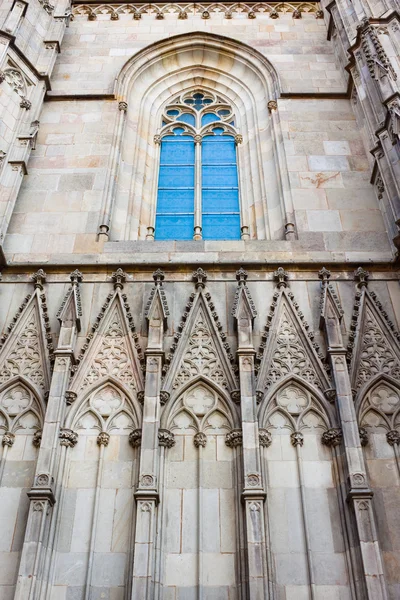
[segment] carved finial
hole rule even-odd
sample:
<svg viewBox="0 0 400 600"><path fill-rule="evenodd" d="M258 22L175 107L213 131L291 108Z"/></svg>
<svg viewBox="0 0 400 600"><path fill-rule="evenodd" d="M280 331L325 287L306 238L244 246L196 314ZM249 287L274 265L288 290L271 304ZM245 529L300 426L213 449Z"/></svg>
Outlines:
<svg viewBox="0 0 400 600"><path fill-rule="evenodd" d="M277 286L279 290L281 287L286 288L287 286L288 275L286 271L281 267L279 267L274 273L273 275L275 280L277 281Z"/></svg>
<svg viewBox="0 0 400 600"><path fill-rule="evenodd" d="M194 271L192 275L192 279L195 283L195 288L198 289L205 288L205 284L207 280L207 273L200 267L195 271Z"/></svg>
<svg viewBox="0 0 400 600"><path fill-rule="evenodd" d="M278 107L277 106L277 101L275 100L270 100L267 105L269 112L271 112L276 111Z"/></svg>
<svg viewBox="0 0 400 600"><path fill-rule="evenodd" d="M324 283L328 282L331 276L331 272L327 269L324 267L319 271L318 276L320 280L321 278L322 282L323 283Z"/></svg>
<svg viewBox="0 0 400 600"><path fill-rule="evenodd" d="M368 283L369 276L369 272L360 266L355 272L354 274L355 280L359 282L358 283L357 287L361 289L364 287L367 287Z"/></svg>
<svg viewBox="0 0 400 600"><path fill-rule="evenodd" d="M123 285L126 281L126 277L127 277L126 273L120 268L119 268L112 274L111 278L114 284L114 288L115 290L119 289L123 290Z"/></svg>
<svg viewBox="0 0 400 600"><path fill-rule="evenodd" d="M165 278L164 272L159 268L153 273L153 278L155 282L155 285L161 285Z"/></svg>
<svg viewBox="0 0 400 600"><path fill-rule="evenodd" d="M240 286L241 285L245 285L248 277L248 274L246 270L242 267L240 267L240 268L236 273L236 278Z"/></svg>
<svg viewBox="0 0 400 600"><path fill-rule="evenodd" d="M39 269L37 272L31 275L31 279L34 283L34 287L40 290L43 290L43 285L46 281L47 276L43 269Z"/></svg>
<svg viewBox="0 0 400 600"><path fill-rule="evenodd" d="M81 272L77 269L71 273L70 276L71 283L74 285L74 284L81 283L83 279L83 276Z"/></svg>

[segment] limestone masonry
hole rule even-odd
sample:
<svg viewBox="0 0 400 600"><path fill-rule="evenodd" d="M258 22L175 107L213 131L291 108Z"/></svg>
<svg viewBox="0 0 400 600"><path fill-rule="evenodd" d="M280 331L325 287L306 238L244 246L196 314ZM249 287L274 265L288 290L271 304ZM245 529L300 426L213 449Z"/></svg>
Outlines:
<svg viewBox="0 0 400 600"><path fill-rule="evenodd" d="M400 0L339 0L312 2L99 3L95 0L1 0L0 13L0 600L400 600Z"/></svg>

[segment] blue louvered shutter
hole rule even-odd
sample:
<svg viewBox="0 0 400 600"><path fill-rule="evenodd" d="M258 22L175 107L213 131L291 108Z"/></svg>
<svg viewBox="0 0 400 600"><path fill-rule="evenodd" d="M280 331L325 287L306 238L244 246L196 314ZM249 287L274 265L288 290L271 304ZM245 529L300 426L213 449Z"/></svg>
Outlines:
<svg viewBox="0 0 400 600"><path fill-rule="evenodd" d="M202 239L225 240L240 239L240 223L239 196L236 151L235 142L233 136L225 135L208 135L203 138L202 146Z"/></svg>
<svg viewBox="0 0 400 600"><path fill-rule="evenodd" d="M157 205L155 229L155 239L160 240L189 240L193 238L194 226L194 193L195 171L195 152L194 141L192 137L181 135L168 135L163 138L161 144L160 165L158 186Z"/></svg>

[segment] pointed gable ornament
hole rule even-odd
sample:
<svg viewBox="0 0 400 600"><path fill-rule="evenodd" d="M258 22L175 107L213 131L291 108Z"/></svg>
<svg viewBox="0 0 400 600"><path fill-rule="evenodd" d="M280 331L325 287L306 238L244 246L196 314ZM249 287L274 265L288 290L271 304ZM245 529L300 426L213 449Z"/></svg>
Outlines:
<svg viewBox="0 0 400 600"><path fill-rule="evenodd" d="M324 267L319 271L318 275L321 280L320 315L320 329L325 332L329 349L343 348L343 343L340 325L344 313L337 295L330 281L331 273Z"/></svg>
<svg viewBox="0 0 400 600"><path fill-rule="evenodd" d="M360 266L355 272L355 279L358 283L355 298L349 338L347 357L349 362L353 389L358 391L373 378L381 374L390 376L396 380L400 380L400 335L395 329L377 296L374 292L368 290L368 283L369 273Z"/></svg>
<svg viewBox="0 0 400 600"><path fill-rule="evenodd" d="M226 390L232 390L237 388L237 381L235 376L234 359L227 341L227 337L220 322L210 293L204 291L207 278L207 273L200 267L192 275L197 293L191 295L188 302L172 346L163 370L165 377L163 388L167 390L175 390L197 377L202 376L208 378Z"/></svg>
<svg viewBox="0 0 400 600"><path fill-rule="evenodd" d="M7 332L2 336L0 346L0 384L5 382L17 376L23 377L31 381L42 394L46 394L50 384L50 362L53 356L53 344L50 329L46 298L44 291L44 284L46 280L46 273L41 269L30 277L35 289L34 294L26 296L11 324L7 327Z"/></svg>
<svg viewBox="0 0 400 600"><path fill-rule="evenodd" d="M252 334L253 323L257 313L256 309L249 290L247 286L248 273L241 267L236 273L236 277L238 284L235 295L232 311L232 316L234 317L238 333L238 346L243 349L246 348L253 349Z"/></svg>
<svg viewBox="0 0 400 600"><path fill-rule="evenodd" d="M80 292L80 284L83 279L82 273L77 269L70 274L71 285L64 298L60 308L56 316L60 324L69 323L73 322L75 325L78 332L81 330L82 306Z"/></svg>
<svg viewBox="0 0 400 600"><path fill-rule="evenodd" d="M135 327L126 295L121 292L127 275L119 268L111 277L114 287L114 293L109 294L83 346L74 369L74 375L70 385L71 391L84 390L111 377L117 379L129 390L134 390L138 391L143 389L143 379L141 363L143 359Z"/></svg>
<svg viewBox="0 0 400 600"><path fill-rule="evenodd" d="M163 286L163 282L166 277L161 269L157 269L153 274L154 284L151 290L149 299L145 309L145 317L149 324L156 311L159 312L161 318L162 318L165 330L167 327L167 323L169 312L167 300Z"/></svg>
<svg viewBox="0 0 400 600"><path fill-rule="evenodd" d="M288 276L282 267L273 273L277 286L268 316L259 351L256 358L259 363L258 368L257 386L258 390L264 390L287 376L294 375L314 385L323 391L331 386L325 369L324 358L317 343L314 341L315 335L310 329L301 312L292 292L288 291Z"/></svg>

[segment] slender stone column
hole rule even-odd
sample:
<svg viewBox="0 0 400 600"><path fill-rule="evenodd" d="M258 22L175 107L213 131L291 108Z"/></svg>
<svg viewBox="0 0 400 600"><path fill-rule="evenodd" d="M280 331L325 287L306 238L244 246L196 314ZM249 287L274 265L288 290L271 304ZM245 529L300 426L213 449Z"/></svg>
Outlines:
<svg viewBox="0 0 400 600"><path fill-rule="evenodd" d="M239 362L240 394L242 424L244 485L242 496L245 513L245 528L247 553L248 595L249 600L264 600L268 598L268 579L267 570L264 513L264 508L263 504L266 496L262 482L256 402L254 360L255 353L252 337L253 322L256 315L256 311L248 289L246 285L247 273L241 268L236 275L238 284L233 311L233 315L236 319L238 334L238 347L237 354Z"/></svg>
<svg viewBox="0 0 400 600"><path fill-rule="evenodd" d="M167 324L168 310L162 284L165 275L158 269L153 276L155 283L145 313L148 324L148 343L146 353L146 370L139 477L139 484L135 496L137 504L134 561L131 599L153 600L155 587L155 537L157 518L157 507L159 500L159 483L157 479L159 467L159 443L158 439L160 410L160 394L163 357L163 344L164 330Z"/></svg>
<svg viewBox="0 0 400 600"><path fill-rule="evenodd" d="M49 542L51 543L52 520L57 518L57 511L53 508L60 490L54 491L54 481L57 477L57 463L60 458L59 434L66 407L65 397L69 379L77 333L80 327L80 316L79 283L83 276L76 270L71 276L71 287L66 296L58 315L61 325L58 347L55 353L55 362L51 381L48 401L33 487L28 493L30 504L15 596L15 600L32 600L38 598L39 590L47 577L45 557Z"/></svg>
<svg viewBox="0 0 400 600"><path fill-rule="evenodd" d="M320 325L325 334L333 379L335 384L337 409L343 435L345 464L348 480L348 502L354 512L358 542L360 548L364 579L366 586L364 600L387 600L387 593L380 549L372 504L372 492L369 486L361 444L352 394L350 378L346 362L346 350L343 345L340 323L342 316L342 312L329 282L330 272L323 268L319 275L322 280L322 287L321 316Z"/></svg>

